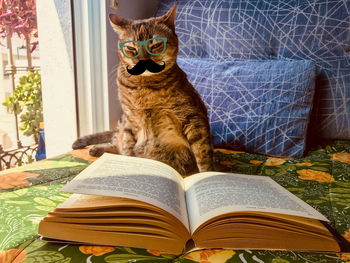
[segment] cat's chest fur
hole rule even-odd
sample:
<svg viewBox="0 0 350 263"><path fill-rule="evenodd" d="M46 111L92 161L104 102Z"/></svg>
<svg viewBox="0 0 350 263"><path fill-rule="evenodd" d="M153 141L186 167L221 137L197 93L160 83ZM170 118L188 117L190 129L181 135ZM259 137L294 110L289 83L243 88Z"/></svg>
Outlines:
<svg viewBox="0 0 350 263"><path fill-rule="evenodd" d="M146 154L155 149L165 145L174 149L187 148L189 149L189 145L182 132L182 120L172 105L175 103L175 98L171 96L172 92L170 90L162 89L155 89L153 90L148 87L138 87L137 89L131 90L124 93L123 108L124 113L127 117L131 124L131 128L135 138L136 143L134 147L135 153Z"/></svg>

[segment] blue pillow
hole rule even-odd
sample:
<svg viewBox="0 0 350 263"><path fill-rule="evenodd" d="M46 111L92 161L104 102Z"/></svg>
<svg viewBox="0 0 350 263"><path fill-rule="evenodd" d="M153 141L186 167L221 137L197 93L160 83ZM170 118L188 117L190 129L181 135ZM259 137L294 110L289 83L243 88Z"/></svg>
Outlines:
<svg viewBox="0 0 350 263"><path fill-rule="evenodd" d="M334 139L345 139L350 140L350 0L309 0L300 0L296 1L286 0L255 1L232 0L161 0L156 16L164 14L177 2L177 7L175 28L179 41L179 56L216 59L279 59L310 60L315 63L317 70L315 85L314 109L311 118L309 136L310 142L316 145L323 142L321 138Z"/></svg>
<svg viewBox="0 0 350 263"><path fill-rule="evenodd" d="M314 94L315 66L310 60L217 60L186 58L178 58L178 64L187 74L189 80L200 94L208 110L211 129L214 139L214 145L227 145L253 152L275 156L301 157L304 153L307 128Z"/></svg>

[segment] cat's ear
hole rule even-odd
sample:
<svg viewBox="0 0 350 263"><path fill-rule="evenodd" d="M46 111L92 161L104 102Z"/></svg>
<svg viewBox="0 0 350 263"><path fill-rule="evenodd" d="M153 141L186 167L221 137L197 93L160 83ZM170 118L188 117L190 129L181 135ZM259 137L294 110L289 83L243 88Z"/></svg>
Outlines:
<svg viewBox="0 0 350 263"><path fill-rule="evenodd" d="M170 27L173 31L174 33L175 31L175 18L176 14L177 4L175 4L166 14L161 17L160 16L160 21L164 23Z"/></svg>
<svg viewBox="0 0 350 263"><path fill-rule="evenodd" d="M111 25L115 32L117 32L119 34L120 32L125 30L126 26L130 24L130 21L119 16L112 14L109 15L109 20Z"/></svg>

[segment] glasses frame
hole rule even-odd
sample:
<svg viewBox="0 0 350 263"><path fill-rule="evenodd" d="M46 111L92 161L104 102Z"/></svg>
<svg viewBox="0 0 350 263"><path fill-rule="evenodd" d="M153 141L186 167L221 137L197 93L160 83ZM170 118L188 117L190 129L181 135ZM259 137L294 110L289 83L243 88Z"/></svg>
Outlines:
<svg viewBox="0 0 350 263"><path fill-rule="evenodd" d="M119 46L124 56L128 58L135 58L139 56L141 54L142 46L145 46L146 51L150 54L153 55L160 55L164 53L166 49L167 38L165 37L154 37L156 38L151 38L144 41L136 41L132 40L119 43ZM154 39L159 39L163 40L164 46L162 52L158 53L152 53L148 48L147 43L152 40L156 40ZM131 57L126 54L123 48L123 47L126 43L130 43L131 42L135 42L139 44L139 50L137 55Z"/></svg>

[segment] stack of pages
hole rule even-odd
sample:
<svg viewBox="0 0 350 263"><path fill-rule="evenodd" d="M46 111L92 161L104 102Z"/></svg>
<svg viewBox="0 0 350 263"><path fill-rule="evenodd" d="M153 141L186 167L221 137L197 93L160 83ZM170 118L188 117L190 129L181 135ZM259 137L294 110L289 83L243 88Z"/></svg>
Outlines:
<svg viewBox="0 0 350 263"><path fill-rule="evenodd" d="M179 254L195 248L262 249L271 249L339 252L341 247L325 225L328 220L321 214L268 177L214 172L199 173L183 179L174 169L167 165L153 160L109 154L104 154L66 185L61 191L75 193L41 221L39 227L39 234L49 240L106 245L124 246L153 249Z"/></svg>

